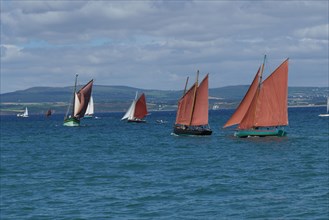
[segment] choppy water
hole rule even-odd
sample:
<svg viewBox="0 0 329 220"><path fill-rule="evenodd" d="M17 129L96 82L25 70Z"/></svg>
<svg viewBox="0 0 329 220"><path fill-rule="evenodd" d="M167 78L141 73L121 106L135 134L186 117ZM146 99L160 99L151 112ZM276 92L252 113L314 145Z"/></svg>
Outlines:
<svg viewBox="0 0 329 220"><path fill-rule="evenodd" d="M119 121L123 113L115 113L99 115L100 119L84 120L81 127L76 128L62 127L63 115L54 115L49 120L41 116L33 116L19 119L14 116L1 116L1 201L0 219L243 219L329 219L329 173L328 156L329 118L318 117L319 113L324 113L325 108L289 108L289 119L288 136L281 138L256 138L238 139L233 136L233 130L221 128L234 110L210 111L210 124L213 130L213 135L208 137L179 137L171 135L175 112L156 112L147 117L147 124L130 124ZM158 118L169 122L165 124L156 124Z"/></svg>

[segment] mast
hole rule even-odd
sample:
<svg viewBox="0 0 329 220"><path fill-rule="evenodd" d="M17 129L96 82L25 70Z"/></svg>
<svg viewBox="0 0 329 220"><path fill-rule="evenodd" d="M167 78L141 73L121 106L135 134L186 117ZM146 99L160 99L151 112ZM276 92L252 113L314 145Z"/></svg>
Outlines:
<svg viewBox="0 0 329 220"><path fill-rule="evenodd" d="M75 82L74 86L73 95L73 102L70 101L72 100L71 98L65 115L64 119L68 118L68 116L71 104L73 103L72 110L72 116L71 114L72 118L74 115L74 111L75 99L76 87L78 74L76 74Z"/></svg>
<svg viewBox="0 0 329 220"><path fill-rule="evenodd" d="M184 89L183 96L185 95L188 82L189 78L188 76L186 82Z"/></svg>
<svg viewBox="0 0 329 220"><path fill-rule="evenodd" d="M76 74L75 82L73 96L73 105L71 117L74 117L74 113L75 99L76 88L77 82L78 74Z"/></svg>
<svg viewBox="0 0 329 220"><path fill-rule="evenodd" d="M255 105L253 116L254 114L254 118L255 120L257 109L259 99L258 101L258 99L261 87L263 74L265 65L266 55L266 53L264 56L263 63L261 67L259 78L258 87L256 91L255 97L256 99L256 107Z"/></svg>
<svg viewBox="0 0 329 220"><path fill-rule="evenodd" d="M198 69L197 74L195 85L193 98L193 102L191 111L191 115L189 125L191 125L193 117L193 114L195 106L196 92L197 92L198 84L199 71Z"/></svg>
<svg viewBox="0 0 329 220"><path fill-rule="evenodd" d="M260 78L259 83L259 88L262 82L262 77L264 70L265 63L266 57L266 55L264 55L264 58L260 73L259 80Z"/></svg>

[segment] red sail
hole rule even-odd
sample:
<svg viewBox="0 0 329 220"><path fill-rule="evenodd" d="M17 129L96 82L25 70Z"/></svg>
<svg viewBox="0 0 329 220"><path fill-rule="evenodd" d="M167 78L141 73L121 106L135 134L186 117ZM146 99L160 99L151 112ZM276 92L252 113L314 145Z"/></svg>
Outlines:
<svg viewBox="0 0 329 220"><path fill-rule="evenodd" d="M287 106L288 100L288 60L286 60L263 82L261 88L258 100L258 104L254 126L275 126L288 125L288 110L287 112L288 104Z"/></svg>
<svg viewBox="0 0 329 220"><path fill-rule="evenodd" d="M92 90L93 82L93 80L89 81L84 87L81 88L77 94L78 98L80 102L80 104L79 109L78 109L76 114L74 115L78 118L82 118L84 115L86 111L90 98Z"/></svg>
<svg viewBox="0 0 329 220"><path fill-rule="evenodd" d="M263 127L276 126L287 125L288 123L287 101L288 97L288 58L260 85L260 89L256 93L248 111L238 128L241 129L249 129L255 127Z"/></svg>
<svg viewBox="0 0 329 220"><path fill-rule="evenodd" d="M197 88L195 83L184 95L179 101L178 104L178 108L176 118L176 124L189 125L190 125L192 115L193 105L196 90Z"/></svg>
<svg viewBox="0 0 329 220"><path fill-rule="evenodd" d="M139 97L139 98L136 103L135 108L134 117L140 119L144 118L147 115L148 111L147 113L146 99L144 93Z"/></svg>
<svg viewBox="0 0 329 220"><path fill-rule="evenodd" d="M207 75L200 84L197 90L196 95L193 114L191 125L196 126L203 125L207 125L208 123L208 73Z"/></svg>
<svg viewBox="0 0 329 220"><path fill-rule="evenodd" d="M231 117L226 123L223 128L238 124L240 123L248 110L249 107L257 90L257 89L259 82L259 76L261 68L259 68L255 76L253 81L243 99L239 105L236 110Z"/></svg>

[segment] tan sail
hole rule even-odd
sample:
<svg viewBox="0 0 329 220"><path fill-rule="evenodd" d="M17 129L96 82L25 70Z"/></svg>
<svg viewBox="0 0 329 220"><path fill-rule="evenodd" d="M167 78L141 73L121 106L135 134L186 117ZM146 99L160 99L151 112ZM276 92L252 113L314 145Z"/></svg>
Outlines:
<svg viewBox="0 0 329 220"><path fill-rule="evenodd" d="M192 111L194 102L195 94L197 88L197 84L195 83L184 95L179 101L178 103L178 107L175 124L188 125L190 125L191 120L192 116Z"/></svg>
<svg viewBox="0 0 329 220"><path fill-rule="evenodd" d="M259 78L261 71L261 67L260 67L257 72L252 83L249 88L246 94L239 105L236 110L231 117L226 123L224 126L224 128L235 125L240 123L248 110L251 103L256 93L259 82Z"/></svg>
<svg viewBox="0 0 329 220"><path fill-rule="evenodd" d="M192 118L191 125L195 126L206 125L208 124L208 77L208 73L206 76L200 84L196 92L195 102L193 114Z"/></svg>
<svg viewBox="0 0 329 220"><path fill-rule="evenodd" d="M238 129L249 129L257 127L264 127L279 126L288 125L287 97L288 95L288 58L263 82L260 83L255 94L247 112L246 113L238 127Z"/></svg>

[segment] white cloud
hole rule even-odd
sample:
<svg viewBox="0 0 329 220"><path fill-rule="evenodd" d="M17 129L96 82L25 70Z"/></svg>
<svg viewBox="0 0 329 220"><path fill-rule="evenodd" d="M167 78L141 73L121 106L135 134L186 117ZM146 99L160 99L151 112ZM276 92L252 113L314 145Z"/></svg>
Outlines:
<svg viewBox="0 0 329 220"><path fill-rule="evenodd" d="M308 38L321 39L328 40L329 38L329 24L320 24L322 25L318 25L311 27L307 27L299 29L295 31L294 32L295 36L296 36L299 38Z"/></svg>

